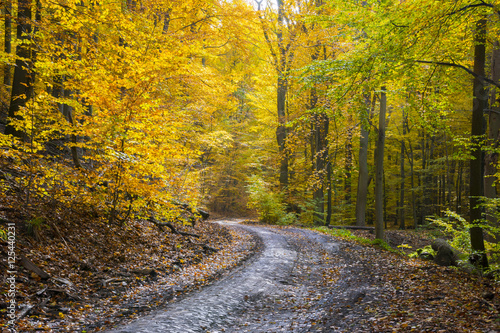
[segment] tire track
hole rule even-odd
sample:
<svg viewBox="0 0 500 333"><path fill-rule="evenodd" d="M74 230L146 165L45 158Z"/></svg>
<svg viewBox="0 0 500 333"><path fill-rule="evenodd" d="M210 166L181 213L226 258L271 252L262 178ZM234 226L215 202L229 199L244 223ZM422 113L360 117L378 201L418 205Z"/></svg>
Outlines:
<svg viewBox="0 0 500 333"><path fill-rule="evenodd" d="M238 320L238 314L244 312L250 301L258 299L262 299L283 293L292 271L297 265L300 250L290 242L290 235L270 228L240 225L225 222L224 224L256 234L262 241L264 245L263 251L247 264L241 267L228 276L208 287L168 306L164 309L155 311L125 326L107 332L113 333L160 332L206 332L216 328L229 327ZM311 241L315 241L311 236Z"/></svg>

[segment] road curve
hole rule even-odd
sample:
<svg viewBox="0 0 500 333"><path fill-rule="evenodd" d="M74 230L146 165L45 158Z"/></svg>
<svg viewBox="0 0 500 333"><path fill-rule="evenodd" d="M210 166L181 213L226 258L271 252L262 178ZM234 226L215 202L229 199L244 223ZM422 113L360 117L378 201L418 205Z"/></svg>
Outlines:
<svg viewBox="0 0 500 333"><path fill-rule="evenodd" d="M256 234L262 241L264 247L261 253L231 274L213 284L193 293L180 301L169 305L163 309L155 311L127 325L108 331L109 333L166 332L238 332L247 331L251 332L292 331L303 331L304 323L297 323L297 317L277 306L282 298L296 298L295 309L299 303L314 292L300 283L314 274L314 266L321 261L320 256L332 255L338 251L339 245L329 237L304 229L281 229L241 225L229 222L220 222L227 226Z"/></svg>

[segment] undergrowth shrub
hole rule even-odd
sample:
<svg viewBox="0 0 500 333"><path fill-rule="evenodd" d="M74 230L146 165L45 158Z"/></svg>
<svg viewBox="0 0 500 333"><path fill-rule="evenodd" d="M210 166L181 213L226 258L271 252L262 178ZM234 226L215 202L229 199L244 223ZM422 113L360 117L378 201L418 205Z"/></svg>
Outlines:
<svg viewBox="0 0 500 333"><path fill-rule="evenodd" d="M470 229L474 226L478 226L482 228L485 235L485 249L490 265L490 269L498 269L500 266L500 245L498 237L500 236L500 227L494 225L486 219L481 220L478 224L473 225L467 220L455 212L446 209L444 218L437 217L435 218L429 218L428 220L441 229L444 234L450 237L450 245L461 252L471 255L475 255L471 247L470 238ZM500 214L498 213L496 208L498 203L496 200L489 200L482 205L487 209L485 211L493 212L498 220L500 218Z"/></svg>
<svg viewBox="0 0 500 333"><path fill-rule="evenodd" d="M397 249L392 248L386 241L379 239L373 239L373 240L366 238L357 236L353 234L349 230L345 229L339 229L335 228L331 229L324 226L314 228L314 229L327 234L346 240L350 240L365 245L375 246L379 247L383 249L394 253L403 254L403 252Z"/></svg>
<svg viewBox="0 0 500 333"><path fill-rule="evenodd" d="M283 195L272 191L269 184L257 175L252 175L249 180L247 187L247 192L249 196L248 207L256 210L259 215L259 219L264 223L286 225L296 222L296 215L292 213L287 213L285 204L283 201Z"/></svg>

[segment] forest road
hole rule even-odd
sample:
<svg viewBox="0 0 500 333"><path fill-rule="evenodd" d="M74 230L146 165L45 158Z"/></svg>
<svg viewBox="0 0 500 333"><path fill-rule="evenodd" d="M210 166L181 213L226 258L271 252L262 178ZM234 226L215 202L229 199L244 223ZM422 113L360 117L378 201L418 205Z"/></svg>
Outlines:
<svg viewBox="0 0 500 333"><path fill-rule="evenodd" d="M217 221L228 227L255 234L262 240L263 249L246 263L215 283L195 292L180 300L126 325L108 331L109 333L166 332L184 333L193 332L335 332L351 331L345 325L346 314L343 310L351 307L364 291L348 285L342 277L345 266L345 260L340 260L341 244L330 237L306 229L288 228L275 228L243 225L228 221Z"/></svg>

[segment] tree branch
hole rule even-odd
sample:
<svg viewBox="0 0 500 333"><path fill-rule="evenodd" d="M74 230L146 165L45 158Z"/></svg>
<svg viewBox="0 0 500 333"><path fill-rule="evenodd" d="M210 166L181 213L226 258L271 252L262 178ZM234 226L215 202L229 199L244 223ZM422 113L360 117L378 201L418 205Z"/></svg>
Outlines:
<svg viewBox="0 0 500 333"><path fill-rule="evenodd" d="M266 42L267 43L271 54L273 59L273 62L275 67L278 68L278 58L276 53L273 48L272 43L269 37L268 30L261 15L259 13L259 18L261 22L263 32Z"/></svg>
<svg viewBox="0 0 500 333"><path fill-rule="evenodd" d="M472 8L484 7L493 8L494 10L494 5L487 3L483 1L480 1L480 3L468 5L461 8L446 15L450 16L465 11ZM500 15L499 11L496 11L496 13Z"/></svg>
<svg viewBox="0 0 500 333"><path fill-rule="evenodd" d="M499 88L500 88L500 84L499 84L494 81L490 79L477 74L465 66L453 63L441 62L427 61L419 60L414 61L418 63L431 64L445 66L460 68L464 70L473 76L478 79L484 84L485 82L493 85Z"/></svg>
<svg viewBox="0 0 500 333"><path fill-rule="evenodd" d="M160 227L168 227L171 231L172 233L184 236L189 236L197 238L200 238L200 235L193 234L185 232L179 231L169 222L161 222L156 219L157 218L151 217L147 219L149 220L148 221Z"/></svg>

